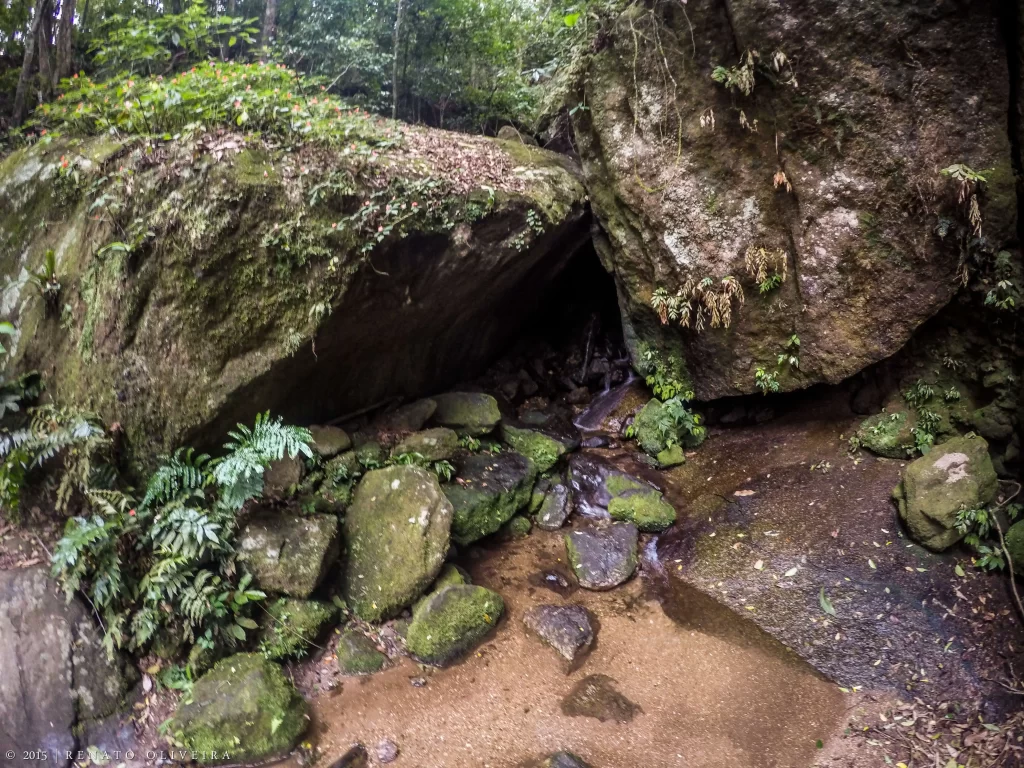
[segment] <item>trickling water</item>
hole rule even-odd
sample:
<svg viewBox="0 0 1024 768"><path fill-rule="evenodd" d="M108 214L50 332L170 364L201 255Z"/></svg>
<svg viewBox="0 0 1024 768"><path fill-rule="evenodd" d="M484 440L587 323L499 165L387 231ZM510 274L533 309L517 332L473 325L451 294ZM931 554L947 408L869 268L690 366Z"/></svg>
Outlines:
<svg viewBox="0 0 1024 768"><path fill-rule="evenodd" d="M639 379L631 370L629 376L625 382L613 388L606 387L602 393L595 397L587 408L577 416L573 423L579 429L584 432L595 432L600 431L604 422L615 409L620 404L634 382Z"/></svg>

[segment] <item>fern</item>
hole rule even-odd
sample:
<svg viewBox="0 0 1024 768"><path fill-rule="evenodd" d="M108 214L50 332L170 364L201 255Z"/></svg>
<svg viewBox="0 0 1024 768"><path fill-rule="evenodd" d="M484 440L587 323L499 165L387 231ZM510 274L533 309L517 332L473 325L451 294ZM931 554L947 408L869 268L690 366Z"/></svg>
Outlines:
<svg viewBox="0 0 1024 768"><path fill-rule="evenodd" d="M267 412L257 416L253 429L241 424L228 434L233 440L224 446L228 452L224 458L214 462L213 476L221 490L221 502L232 509L240 509L246 501L259 495L263 488L263 474L266 466L285 457L294 458L301 454L311 459L313 454L309 444L313 438L309 430L299 427L283 425L280 417L273 420Z"/></svg>
<svg viewBox="0 0 1024 768"><path fill-rule="evenodd" d="M213 482L213 477L207 469L211 458L206 454L196 454L192 448L179 449L170 457L165 457L164 462L151 477L147 485L146 493L140 505L145 509L167 503L184 491L204 489Z"/></svg>

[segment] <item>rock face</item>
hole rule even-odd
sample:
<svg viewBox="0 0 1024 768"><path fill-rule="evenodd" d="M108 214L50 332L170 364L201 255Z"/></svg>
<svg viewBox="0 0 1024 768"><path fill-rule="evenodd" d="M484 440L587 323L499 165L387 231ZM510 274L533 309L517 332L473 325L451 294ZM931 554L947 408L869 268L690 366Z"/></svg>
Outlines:
<svg viewBox="0 0 1024 768"><path fill-rule="evenodd" d="M907 466L901 483L894 492L900 515L914 539L933 550L943 550L960 540L964 535L955 526L958 510L982 507L994 498L998 488L997 479L988 451L988 445L984 439L963 437L949 440Z"/></svg>
<svg viewBox="0 0 1024 768"><path fill-rule="evenodd" d="M327 514L304 516L269 511L256 514L243 529L239 538L239 556L262 590L303 598L308 597L321 581L338 556L337 518Z"/></svg>
<svg viewBox="0 0 1024 768"><path fill-rule="evenodd" d="M448 550L453 511L433 473L411 466L395 466L367 473L358 486L344 522L344 538L347 547L342 585L345 597L353 611L364 620L377 621L390 617L413 602L431 583L439 573Z"/></svg>
<svg viewBox="0 0 1024 768"><path fill-rule="evenodd" d="M634 363L643 373L680 384L704 400L755 391L755 368L776 369L776 358L793 334L799 336L799 368L783 365L777 373L782 390L838 381L896 352L922 322L936 313L956 291L956 237L938 235L938 221L964 222L964 208L956 200L956 182L937 172L957 162L990 172L980 198L986 251L994 253L1015 239L1015 199L1007 121L1009 70L993 3L936 6L923 0L897 4L791 0L735 0L727 4L667 5L648 13L632 6L606 24L591 56L580 62L577 93L571 98L590 107L574 113L574 129L593 206L604 232L596 241L604 264L614 273ZM668 297L683 294L661 319L651 302L659 289ZM747 79L749 94L711 79L717 66L720 78ZM679 314L689 305L690 328L681 328ZM764 263L767 281L757 279L757 261ZM739 283L747 300L740 302L733 279ZM706 328L696 331L698 313Z"/></svg>
<svg viewBox="0 0 1024 768"><path fill-rule="evenodd" d="M444 491L454 509L451 538L461 545L470 543L496 531L518 511L529 504L537 468L531 460L510 450L496 454L479 453L470 455L458 463L455 481L446 485Z"/></svg>
<svg viewBox="0 0 1024 768"><path fill-rule="evenodd" d="M478 644L497 623L504 609L504 604L500 595L483 587L468 585L451 585L433 593L417 607L406 638L407 648L415 657L429 664L444 666L462 656Z"/></svg>
<svg viewBox="0 0 1024 768"><path fill-rule="evenodd" d="M565 540L568 559L581 585L587 589L604 590L613 588L631 578L638 564L638 531L635 525L628 523L615 523L610 525L581 529L567 534Z"/></svg>
<svg viewBox="0 0 1024 768"><path fill-rule="evenodd" d="M526 627L554 649L568 662L573 662L579 654L584 653L589 649L594 639L594 632L588 611L580 605L540 605L530 609L524 614L523 621Z"/></svg>
<svg viewBox="0 0 1024 768"><path fill-rule="evenodd" d="M325 152L311 146L271 147L258 138L237 136L242 151L214 157L198 139L163 142L157 157L107 137L34 146L7 156L0 165L0 279L17 285L4 299L4 316L20 329L12 354L13 369L45 371L48 391L62 404L89 406L107 422L123 424L130 447L151 457L187 442L218 441L225 430L267 408L294 423L312 423L389 399L444 389L453 377L481 369L513 335L541 298L537 287L554 278L589 233L584 191L570 162L545 150L419 128L379 125L367 117L365 141L380 145L370 169L363 167L362 153ZM65 309L61 324L44 315L43 301L25 285L25 271L40 269L46 249L54 249ZM104 177L110 179L72 205L62 205L55 191L55 171L63 154L81 169L83 190ZM396 196L414 215L377 243L377 220L370 227L345 213L368 201L379 219ZM131 251L96 255L99 248L121 239L137 219L144 235ZM120 213L96 217L89 206L101 195L119 199ZM312 188L344 176L352 188L314 196ZM113 178L133 177L131 195ZM543 226L542 234L529 227L527 212ZM442 179L440 186L427 188L426 179Z"/></svg>
<svg viewBox="0 0 1024 768"><path fill-rule="evenodd" d="M0 740L6 749L21 751L46 750L51 758L78 749L79 729L116 712L122 707L128 688L120 656L110 663L101 644L101 635L87 609L76 599L68 604L41 567L0 572L0 690ZM67 765L67 760L56 760L57 765ZM15 765L17 761L6 761L4 765Z"/></svg>
<svg viewBox="0 0 1024 768"><path fill-rule="evenodd" d="M178 707L168 725L168 731L188 749L206 754L205 763L241 763L282 756L292 749L308 727L305 702L278 665L257 654L237 654L220 661L194 685L191 694ZM209 760L210 753L224 756Z"/></svg>

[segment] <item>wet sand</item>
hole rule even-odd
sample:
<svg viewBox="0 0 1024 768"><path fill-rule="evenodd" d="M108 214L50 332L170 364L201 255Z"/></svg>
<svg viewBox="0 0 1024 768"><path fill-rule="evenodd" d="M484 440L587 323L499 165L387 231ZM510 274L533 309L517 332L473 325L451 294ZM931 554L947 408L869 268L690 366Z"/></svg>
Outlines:
<svg viewBox="0 0 1024 768"><path fill-rule="evenodd" d="M500 591L506 602L506 615L496 631L471 657L453 668L425 672L409 660L369 679L346 678L342 688L314 700L315 726L311 731L327 765L357 740L371 748L385 737L397 743L402 752L394 765L404 768L469 768L514 766L559 749L573 750L598 768L663 767L797 768L814 762L817 739L827 741L841 730L846 704L841 693L785 648L733 613L709 601L702 603L700 621L707 620L707 630L680 626L665 614L648 583L638 578L611 592L599 593L577 590L567 597L531 584L539 573L555 567L567 574L561 535L534 531L528 538L473 552L465 562L475 582ZM591 653L568 675L554 651L526 633L521 621L524 611L535 604L579 602L597 618L597 641ZM569 716L562 711L562 700L581 679L594 673L611 677L617 691L643 710L628 722ZM424 675L429 683L415 688L409 679ZM687 601L685 595L673 594L669 602Z"/></svg>

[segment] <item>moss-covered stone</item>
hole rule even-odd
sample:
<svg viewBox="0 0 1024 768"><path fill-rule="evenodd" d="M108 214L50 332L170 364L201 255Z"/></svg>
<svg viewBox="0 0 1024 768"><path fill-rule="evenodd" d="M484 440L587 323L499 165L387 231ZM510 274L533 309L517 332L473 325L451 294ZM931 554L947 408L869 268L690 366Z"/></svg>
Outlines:
<svg viewBox="0 0 1024 768"><path fill-rule="evenodd" d="M501 532L509 539L519 539L524 538L529 535L532 528L532 524L528 516L522 515L516 515L511 519L501 528Z"/></svg>
<svg viewBox="0 0 1024 768"><path fill-rule="evenodd" d="M445 485L444 491L453 506L452 538L461 545L470 543L496 531L517 512L529 504L536 475L536 467L530 459L510 450L495 454L472 454L462 459L458 464L455 481Z"/></svg>
<svg viewBox="0 0 1024 768"><path fill-rule="evenodd" d="M962 509L971 509L988 504L994 497L999 486L985 439L961 437L949 440L907 466L901 483L894 492L900 515L914 539L933 550L944 550L965 536L956 528L956 515Z"/></svg>
<svg viewBox="0 0 1024 768"><path fill-rule="evenodd" d="M304 655L309 647L338 616L338 608L332 604L318 601L282 598L268 603L260 623L259 650L265 657L275 660Z"/></svg>
<svg viewBox="0 0 1024 768"><path fill-rule="evenodd" d="M566 446L559 441L537 430L520 427L504 422L501 428L502 440L516 451L531 459L537 465L537 471L542 473L550 470L566 452Z"/></svg>
<svg viewBox="0 0 1024 768"><path fill-rule="evenodd" d="M432 594L416 610L406 638L407 648L418 659L429 664L444 666L464 655L479 643L497 623L504 609L504 604L500 595L483 587L468 585L450 585Z"/></svg>
<svg viewBox="0 0 1024 768"><path fill-rule="evenodd" d="M335 426L322 426L314 425L309 428L312 435L312 449L324 459L331 459L340 453L349 449L352 444L351 438L342 428Z"/></svg>
<svg viewBox="0 0 1024 768"><path fill-rule="evenodd" d="M656 459L660 468L667 468L679 465L685 463L685 456L682 446L677 444L660 452L656 455Z"/></svg>
<svg viewBox="0 0 1024 768"><path fill-rule="evenodd" d="M338 557L338 520L332 515L317 514L305 516L266 510L253 515L240 533L238 540L239 559L247 570L253 574L257 586L267 592L274 592L300 598L307 598L321 581Z"/></svg>
<svg viewBox="0 0 1024 768"><path fill-rule="evenodd" d="M381 670L387 663L388 657L378 650L374 642L362 632L351 626L343 630L339 638L336 651L339 669L345 675L361 675L372 674Z"/></svg>
<svg viewBox="0 0 1024 768"><path fill-rule="evenodd" d="M641 532L659 532L671 526L676 521L676 510L666 502L660 492L652 490L630 492L613 498L608 503L608 511L612 519L634 523Z"/></svg>
<svg viewBox="0 0 1024 768"><path fill-rule="evenodd" d="M264 483L263 494L270 498L282 499L292 495L298 487L303 477L304 471L304 464L301 457L286 457L280 460L272 462L264 473Z"/></svg>
<svg viewBox="0 0 1024 768"><path fill-rule="evenodd" d="M433 421L442 426L448 427L461 434L479 436L493 431L500 421L501 417L497 402L490 394L473 392L454 392L435 396L436 409L433 415Z"/></svg>
<svg viewBox="0 0 1024 768"><path fill-rule="evenodd" d="M670 458L669 450L674 446L696 447L704 438L693 435L672 419L664 404L659 399L651 399L636 415L632 425L633 435L641 449L653 458L663 454Z"/></svg>
<svg viewBox="0 0 1024 768"><path fill-rule="evenodd" d="M167 732L184 748L209 755L214 752L225 757L203 760L212 763L222 762L241 763L283 756L293 748L308 727L306 703L278 665L257 654L238 654L222 660L196 682L190 694L179 705L167 725Z"/></svg>
<svg viewBox="0 0 1024 768"><path fill-rule="evenodd" d="M1024 519L1013 524L1009 529L1005 536L1005 542L1008 553L1013 562L1013 572L1019 575L1024 575Z"/></svg>
<svg viewBox="0 0 1024 768"><path fill-rule="evenodd" d="M438 427L410 434L393 448L392 455L410 454L414 453L422 456L427 461L439 461L451 458L459 448L459 439L457 434L454 430L444 427Z"/></svg>
<svg viewBox="0 0 1024 768"><path fill-rule="evenodd" d="M430 595L441 590L446 586L466 584L472 583L469 576L464 570L451 563L445 563L441 571L430 588L428 592L417 600L413 607L413 613L428 599Z"/></svg>
<svg viewBox="0 0 1024 768"><path fill-rule="evenodd" d="M858 429L857 436L861 446L881 456L896 459L906 458L912 454L915 444L913 429L916 425L916 415L905 411L879 413L864 420Z"/></svg>
<svg viewBox="0 0 1024 768"><path fill-rule="evenodd" d="M354 450L350 450L342 453L328 461L324 468L324 472L326 480L343 481L351 480L361 473L363 469L358 456Z"/></svg>
<svg viewBox="0 0 1024 768"><path fill-rule="evenodd" d="M367 440L357 445L354 452L361 468L372 469L379 468L387 461L388 455L388 451L377 440Z"/></svg>
<svg viewBox="0 0 1024 768"><path fill-rule="evenodd" d="M344 520L344 537L347 549L342 584L343 593L351 608L361 618L368 621L379 621L394 615L415 600L431 583L440 571L448 550L453 510L433 474L417 467L402 465L368 472L359 483Z"/></svg>

